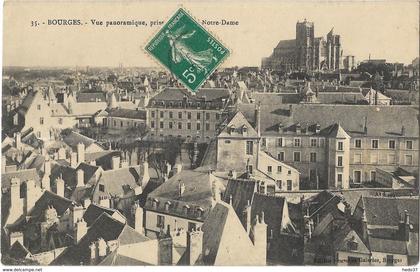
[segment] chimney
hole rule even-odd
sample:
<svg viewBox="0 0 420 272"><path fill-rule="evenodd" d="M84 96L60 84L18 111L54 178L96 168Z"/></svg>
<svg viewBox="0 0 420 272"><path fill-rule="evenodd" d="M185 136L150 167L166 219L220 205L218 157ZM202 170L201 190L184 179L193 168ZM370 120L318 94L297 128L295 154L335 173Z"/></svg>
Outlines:
<svg viewBox="0 0 420 272"><path fill-rule="evenodd" d="M409 214L407 210L404 210L404 214L401 215L401 218L398 226L399 238L404 241L409 241L410 225L409 218Z"/></svg>
<svg viewBox="0 0 420 272"><path fill-rule="evenodd" d="M75 227L74 242L76 245L87 232L87 224L84 220L83 217L77 220Z"/></svg>
<svg viewBox="0 0 420 272"><path fill-rule="evenodd" d="M28 212L35 206L35 202L38 200L39 194L38 189L35 184L35 181L31 179L30 179L26 181L26 199L27 203L26 210Z"/></svg>
<svg viewBox="0 0 420 272"><path fill-rule="evenodd" d="M83 187L85 186L84 179L84 171L82 169L78 169L76 173L77 173L77 186L75 187Z"/></svg>
<svg viewBox="0 0 420 272"><path fill-rule="evenodd" d="M255 125L255 129L257 132L257 133L259 137L261 132L260 129L260 117L261 119L260 114L261 114L260 107L260 102L256 105L255 110L255 117L254 115L255 120L254 121Z"/></svg>
<svg viewBox="0 0 420 272"><path fill-rule="evenodd" d="M179 192L179 196L180 198L183 194L185 190L185 184L179 180L179 184L178 186Z"/></svg>
<svg viewBox="0 0 420 272"><path fill-rule="evenodd" d="M144 234L143 219L144 215L143 208L139 205L138 201L136 201L133 207L134 226L134 229L138 232L142 234Z"/></svg>
<svg viewBox="0 0 420 272"><path fill-rule="evenodd" d="M267 225L265 224L264 217L264 212L261 212L261 218L257 215L256 219L255 224L253 227L252 236L252 240L254 244L254 247L256 251L256 256L258 256L260 261L259 265L263 264L266 265L267 249Z"/></svg>
<svg viewBox="0 0 420 272"><path fill-rule="evenodd" d="M78 162L77 160L78 158L77 153L71 152L70 153L70 165L72 168L76 168L78 166Z"/></svg>
<svg viewBox="0 0 420 272"><path fill-rule="evenodd" d="M11 200L10 211L8 221L13 222L17 220L24 212L23 208L24 204L21 198L20 197L20 192L21 182L19 178L15 177L13 177L10 182L10 198L11 196L10 202Z"/></svg>
<svg viewBox="0 0 420 272"><path fill-rule="evenodd" d="M22 148L21 139L21 134L20 132L16 132L14 135L15 141L15 147L16 149L20 149Z"/></svg>
<svg viewBox="0 0 420 272"><path fill-rule="evenodd" d="M89 249L90 247L90 257L91 255L90 261L90 265L96 265L98 261L99 254L97 246L95 241L94 241L90 244Z"/></svg>
<svg viewBox="0 0 420 272"><path fill-rule="evenodd" d="M98 255L99 259L103 259L106 256L107 252L107 245L104 239L103 238L99 238L98 242L97 240Z"/></svg>
<svg viewBox="0 0 420 272"><path fill-rule="evenodd" d="M187 260L187 265L194 265L198 259L203 250L203 233L202 231L199 227L197 230L193 230L187 233L187 253L188 251Z"/></svg>
<svg viewBox="0 0 420 272"><path fill-rule="evenodd" d="M64 180L60 177L56 179L56 194L62 197L64 197Z"/></svg>
<svg viewBox="0 0 420 272"><path fill-rule="evenodd" d="M245 229L248 234L249 235L250 235L251 227L251 207L249 199L247 205L244 209L242 213L242 223Z"/></svg>
<svg viewBox="0 0 420 272"><path fill-rule="evenodd" d="M296 125L296 133L299 134L301 133L301 125L302 124L298 123Z"/></svg>
<svg viewBox="0 0 420 272"><path fill-rule="evenodd" d="M85 161L85 145L82 143L78 143L77 146L77 163L79 164Z"/></svg>
<svg viewBox="0 0 420 272"><path fill-rule="evenodd" d="M363 126L364 130L364 134L367 134L368 130L367 125L367 116L365 116L364 119L364 128Z"/></svg>
<svg viewBox="0 0 420 272"><path fill-rule="evenodd" d="M159 233L158 242L158 265L172 265L173 263L173 256L172 252L173 246L173 242L172 237L170 233L170 225L167 225L167 231L165 234L162 229L160 235Z"/></svg>
<svg viewBox="0 0 420 272"><path fill-rule="evenodd" d="M279 133L283 132L283 127L284 127L282 123L280 122L278 125L278 131Z"/></svg>
<svg viewBox="0 0 420 272"><path fill-rule="evenodd" d="M120 156L114 156L113 158L112 156L111 167L113 169L119 169L120 167Z"/></svg>
<svg viewBox="0 0 420 272"><path fill-rule="evenodd" d="M42 188L46 190L50 191L50 184L51 166L51 162L50 160L46 160L44 163L44 175L41 181Z"/></svg>
<svg viewBox="0 0 420 272"><path fill-rule="evenodd" d="M236 170L232 170L231 174L232 172L232 177L230 178L234 179L237 179L237 174Z"/></svg>
<svg viewBox="0 0 420 272"><path fill-rule="evenodd" d="M402 126L401 131L401 136L404 136L405 134L405 126Z"/></svg>

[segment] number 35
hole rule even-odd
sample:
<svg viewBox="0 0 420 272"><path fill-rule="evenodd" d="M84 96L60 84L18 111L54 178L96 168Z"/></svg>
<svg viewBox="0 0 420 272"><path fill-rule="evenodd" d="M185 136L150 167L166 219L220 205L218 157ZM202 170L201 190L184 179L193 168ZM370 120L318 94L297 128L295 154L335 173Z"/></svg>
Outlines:
<svg viewBox="0 0 420 272"><path fill-rule="evenodd" d="M193 66L192 68L191 66L190 68L185 70L182 74L184 77L185 78L186 78L189 83L194 83L196 79L196 76L192 73L194 70Z"/></svg>

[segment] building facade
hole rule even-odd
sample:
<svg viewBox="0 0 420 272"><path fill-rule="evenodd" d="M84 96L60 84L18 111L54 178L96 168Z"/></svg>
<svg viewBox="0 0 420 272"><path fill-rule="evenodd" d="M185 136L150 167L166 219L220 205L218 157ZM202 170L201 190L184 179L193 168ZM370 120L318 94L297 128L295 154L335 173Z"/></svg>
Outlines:
<svg viewBox="0 0 420 272"><path fill-rule="evenodd" d="M153 138L175 137L202 142L208 141L215 136L221 122L223 121L225 108L230 104L230 92L226 89L199 89L195 95L185 89L171 88L167 88L151 98L147 107L148 125L151 129L150 136Z"/></svg>

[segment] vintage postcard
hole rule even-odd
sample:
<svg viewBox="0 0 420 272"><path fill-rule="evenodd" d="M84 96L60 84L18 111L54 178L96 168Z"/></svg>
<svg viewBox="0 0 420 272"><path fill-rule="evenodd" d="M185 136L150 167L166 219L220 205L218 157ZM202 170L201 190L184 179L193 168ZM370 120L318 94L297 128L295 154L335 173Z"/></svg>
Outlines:
<svg viewBox="0 0 420 272"><path fill-rule="evenodd" d="M1 261L3 271L40 271L65 265L67 270L75 270L82 266L116 266L120 270L143 266L399 266L398 271L417 271L419 256L419 7L418 1L238 1L4 1L3 15L1 209Z"/></svg>

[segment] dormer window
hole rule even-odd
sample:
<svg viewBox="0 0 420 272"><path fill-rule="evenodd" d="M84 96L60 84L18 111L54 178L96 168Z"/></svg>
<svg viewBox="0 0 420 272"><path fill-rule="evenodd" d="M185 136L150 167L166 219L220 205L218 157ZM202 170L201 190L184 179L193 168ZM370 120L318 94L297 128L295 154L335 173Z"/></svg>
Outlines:
<svg viewBox="0 0 420 272"><path fill-rule="evenodd" d="M165 211L169 211L170 205L171 207L171 202L169 201L168 200L165 204Z"/></svg>
<svg viewBox="0 0 420 272"><path fill-rule="evenodd" d="M198 207L197 210L197 217L202 217L204 212L204 209L202 207Z"/></svg>
<svg viewBox="0 0 420 272"><path fill-rule="evenodd" d="M183 213L187 215L189 211L190 207L189 205L185 205L184 207L183 205Z"/></svg>
<svg viewBox="0 0 420 272"><path fill-rule="evenodd" d="M152 207L156 209L158 207L159 201L158 199L154 198L153 201L152 206L154 206Z"/></svg>
<svg viewBox="0 0 420 272"><path fill-rule="evenodd" d="M247 133L247 129L248 130L246 126L243 126L242 129L242 133L245 134Z"/></svg>

